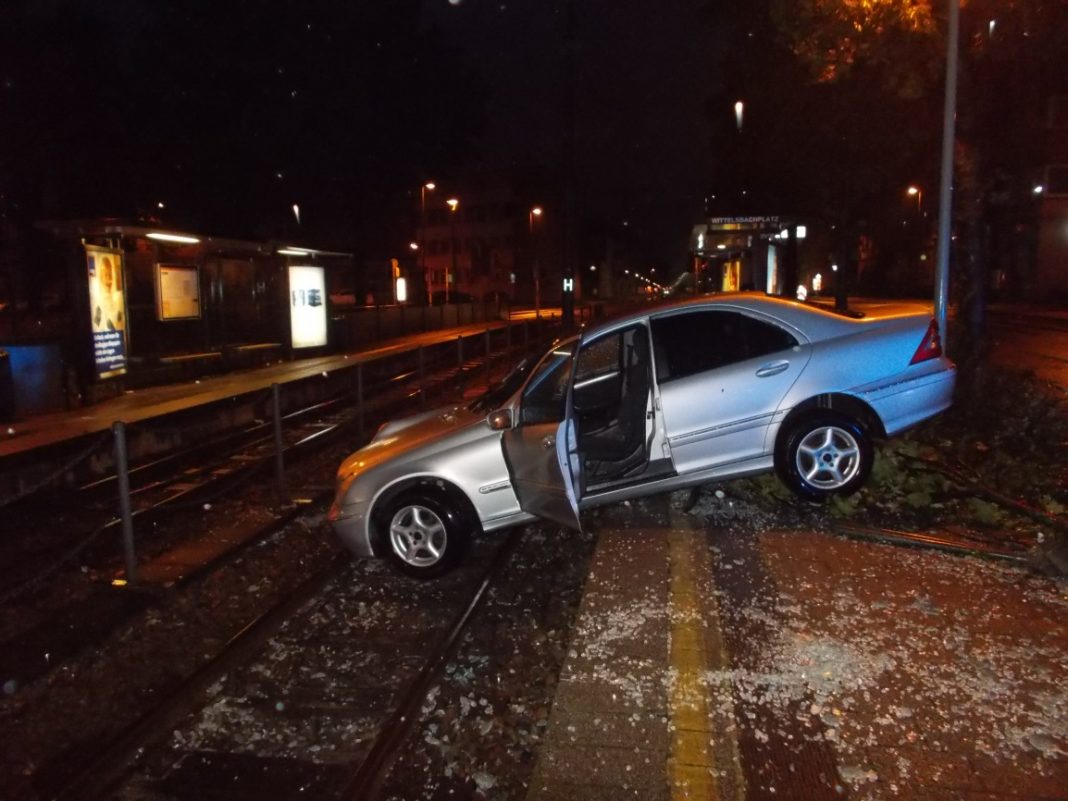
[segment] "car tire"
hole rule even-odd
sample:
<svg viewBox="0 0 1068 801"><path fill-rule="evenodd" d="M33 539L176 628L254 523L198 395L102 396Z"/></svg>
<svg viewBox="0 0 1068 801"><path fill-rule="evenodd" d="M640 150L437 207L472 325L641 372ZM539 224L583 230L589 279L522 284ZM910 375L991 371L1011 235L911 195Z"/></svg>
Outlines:
<svg viewBox="0 0 1068 801"><path fill-rule="evenodd" d="M806 416L791 424L781 441L775 458L777 472L785 484L798 495L808 500L821 501L833 495L848 495L857 491L866 481L873 463L873 450L871 439L864 426L852 418L831 411Z"/></svg>
<svg viewBox="0 0 1068 801"><path fill-rule="evenodd" d="M402 572L418 579L431 579L445 574L457 565L466 551L469 539L469 533L462 514L446 499L429 493L407 492L389 501L377 517L382 527L381 533L391 562Z"/></svg>

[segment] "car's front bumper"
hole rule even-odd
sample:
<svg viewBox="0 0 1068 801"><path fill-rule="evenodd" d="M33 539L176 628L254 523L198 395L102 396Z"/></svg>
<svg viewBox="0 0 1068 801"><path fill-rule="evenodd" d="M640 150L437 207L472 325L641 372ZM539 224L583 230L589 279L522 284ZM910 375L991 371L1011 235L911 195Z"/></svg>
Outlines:
<svg viewBox="0 0 1068 801"><path fill-rule="evenodd" d="M369 510L369 503L346 504L342 507L336 498L328 514L328 519L334 533L346 548L357 556L364 557L372 557L376 555L370 535L370 528L367 517Z"/></svg>

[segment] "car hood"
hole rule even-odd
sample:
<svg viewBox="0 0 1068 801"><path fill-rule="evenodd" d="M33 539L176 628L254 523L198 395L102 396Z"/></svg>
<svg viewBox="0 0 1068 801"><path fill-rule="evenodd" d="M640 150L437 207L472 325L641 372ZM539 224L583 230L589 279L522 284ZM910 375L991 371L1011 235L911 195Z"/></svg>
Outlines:
<svg viewBox="0 0 1068 801"><path fill-rule="evenodd" d="M485 416L475 413L462 406L450 406L393 421L383 425L368 444L345 459L338 470L338 477L353 476L385 461L423 449L430 451L447 446L453 436L476 425L485 425Z"/></svg>

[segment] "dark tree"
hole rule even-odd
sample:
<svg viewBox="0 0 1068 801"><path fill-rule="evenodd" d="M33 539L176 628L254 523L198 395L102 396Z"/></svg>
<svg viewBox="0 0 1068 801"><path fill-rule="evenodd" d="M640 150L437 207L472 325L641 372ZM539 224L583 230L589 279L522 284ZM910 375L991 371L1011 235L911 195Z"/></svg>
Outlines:
<svg viewBox="0 0 1068 801"><path fill-rule="evenodd" d="M884 290L901 284L902 251L916 250L909 238L929 233L936 204L946 34L943 3L920 0L769 0L728 10L735 48L727 90L716 102L714 113L722 122L716 146L733 157L716 184L721 197L746 186L753 201L827 221L838 232L843 256L854 254L861 235L874 244L874 268L864 276L871 289ZM1026 246L1012 239L1027 235L1031 188L1042 164L1041 130L1048 98L1068 91L1068 17L1062 0L973 0L962 11L961 85L959 90L955 220L959 236L958 261L972 269L958 271L955 283L972 317L980 317L987 275L1009 252ZM912 183L922 188L928 216L912 215L924 230L911 232L905 189ZM746 100L746 123L740 135L734 130L729 108L736 98Z"/></svg>

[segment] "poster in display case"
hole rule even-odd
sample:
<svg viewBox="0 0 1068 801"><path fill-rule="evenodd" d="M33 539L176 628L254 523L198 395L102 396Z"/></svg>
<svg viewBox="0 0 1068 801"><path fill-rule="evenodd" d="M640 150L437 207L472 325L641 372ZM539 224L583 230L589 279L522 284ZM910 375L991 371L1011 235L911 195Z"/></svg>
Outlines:
<svg viewBox="0 0 1068 801"><path fill-rule="evenodd" d="M89 245L85 245L94 364L97 378L104 379L124 374L126 370L126 309L124 287L123 254L118 250Z"/></svg>
<svg viewBox="0 0 1068 801"><path fill-rule="evenodd" d="M156 269L157 307L158 320L163 321L201 318L199 272L197 266L158 264Z"/></svg>

